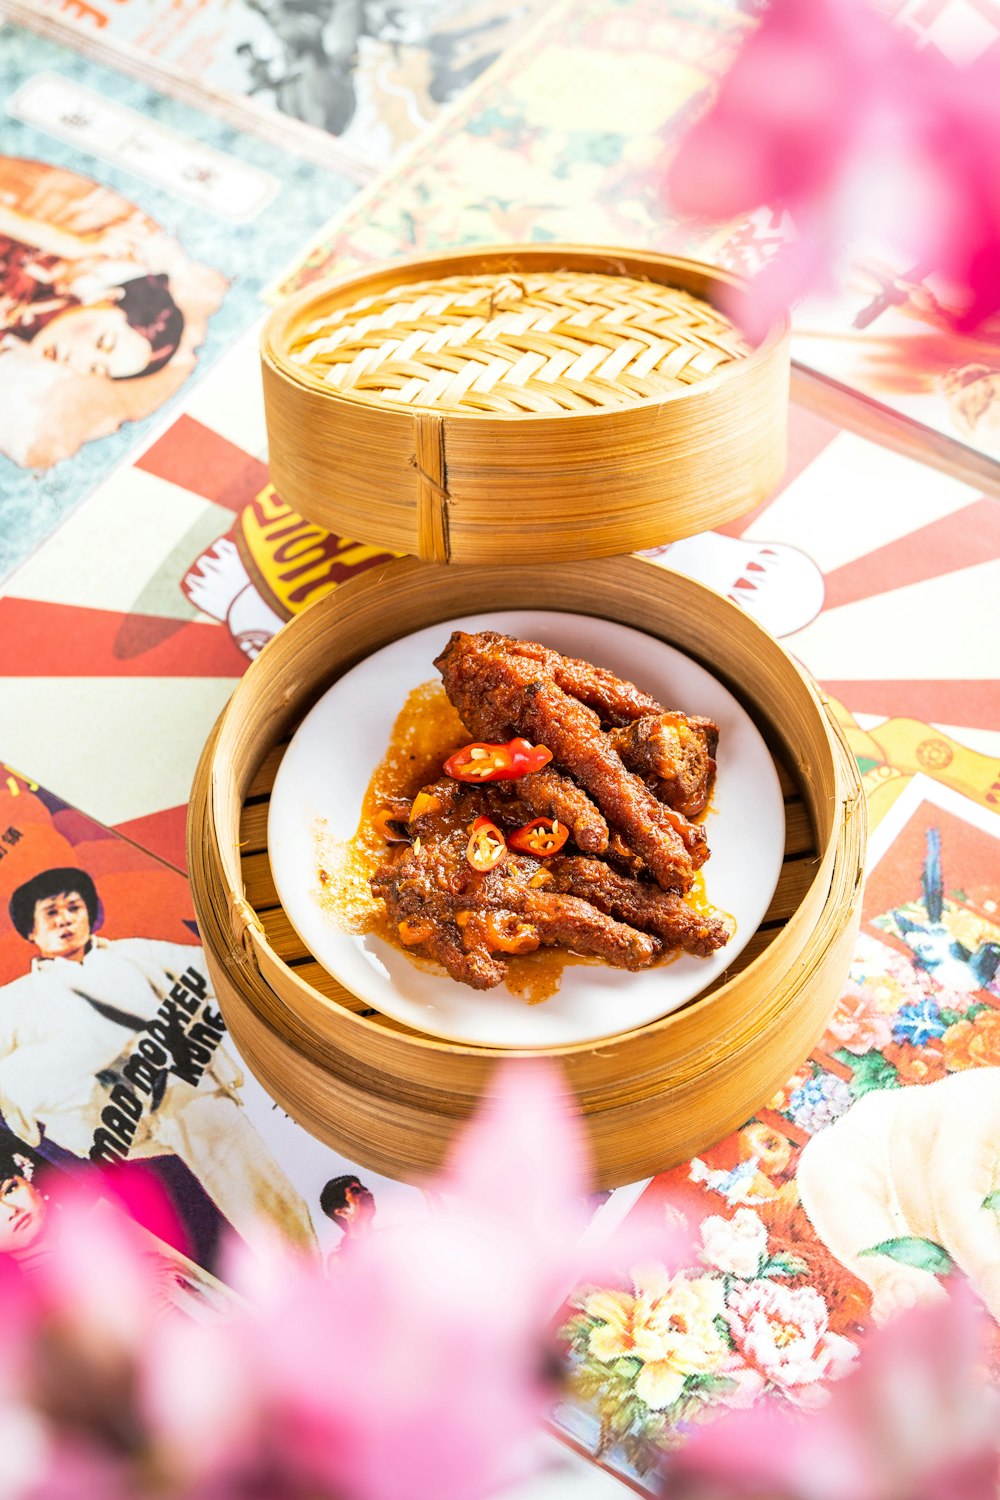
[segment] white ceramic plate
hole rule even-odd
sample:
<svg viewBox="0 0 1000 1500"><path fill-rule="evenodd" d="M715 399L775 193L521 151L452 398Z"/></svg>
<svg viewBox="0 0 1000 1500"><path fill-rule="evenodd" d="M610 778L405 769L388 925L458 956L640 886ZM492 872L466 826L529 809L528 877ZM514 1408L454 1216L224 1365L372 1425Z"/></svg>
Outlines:
<svg viewBox="0 0 1000 1500"><path fill-rule="evenodd" d="M783 799L772 757L750 718L728 690L706 670L675 649L632 628L590 617L543 611L509 611L462 618L424 629L377 651L334 683L303 720L280 764L270 803L268 841L272 872L283 907L308 949L346 988L384 1014L433 1035L455 1041L506 1048L532 1048L592 1041L633 1029L666 1014L699 993L730 964L756 930L770 902L782 865L785 833ZM329 836L345 841L355 834L366 786L389 743L395 720L409 691L437 676L432 664L454 629L502 631L592 661L634 682L668 707L709 717L720 726L718 773L706 826L711 856L703 871L708 901L736 918L736 934L727 946L708 958L682 957L638 974L590 963L566 967L558 993L533 1006L501 987L481 993L421 966L382 939L340 931L318 900L316 824L325 819Z"/></svg>

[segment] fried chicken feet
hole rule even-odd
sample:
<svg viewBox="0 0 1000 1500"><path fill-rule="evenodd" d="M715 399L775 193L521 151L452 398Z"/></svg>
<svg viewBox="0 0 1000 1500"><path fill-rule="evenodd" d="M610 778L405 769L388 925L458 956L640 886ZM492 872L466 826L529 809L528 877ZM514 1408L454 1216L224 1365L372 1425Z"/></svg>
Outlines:
<svg viewBox="0 0 1000 1500"><path fill-rule="evenodd" d="M489 632L455 633L437 660L447 694L474 739L494 743L524 735L552 751L551 764L514 780L470 783L447 775L422 789L412 803L395 803L384 811L411 842L395 845L370 881L401 941L439 961L453 978L480 990L496 987L505 978L508 956L557 945L628 970L642 969L677 950L704 957L726 944L732 934L729 919L681 899L709 854L704 829L690 820L705 809L713 782L719 730L710 720L668 711L637 687L607 671L538 645ZM568 829L570 850L543 859L501 845L500 835L543 817ZM495 823L497 864L474 869L466 850L478 819Z"/></svg>
<svg viewBox="0 0 1000 1500"><path fill-rule="evenodd" d="M450 976L477 989L488 989L502 982L506 972L504 954L528 952L540 946L560 945L601 958L611 965L635 970L650 965L662 951L660 940L613 918L579 897L531 886L539 871L539 862L528 856L508 854L502 866L483 874L473 871L465 859L466 830L461 826L444 824L439 837L421 836L419 846L402 846L377 871L371 882L373 892L384 900L388 915L405 943L418 945L444 965Z"/></svg>
<svg viewBox="0 0 1000 1500"><path fill-rule="evenodd" d="M396 847L371 880L402 940L441 962L452 977L477 989L488 989L504 981L507 955L555 945L598 957L614 966L633 970L646 967L669 949L705 956L729 941L727 922L711 911L696 911L675 894L619 873L600 860L583 856L557 856L544 861L509 850L502 864L486 873L472 870L465 853L469 826L479 815L512 825L529 809L517 794L522 782L469 787L445 778L422 789L407 827L414 844Z"/></svg>
<svg viewBox="0 0 1000 1500"><path fill-rule="evenodd" d="M471 635L456 631L435 664L441 673L446 692L474 737L492 742L523 734L549 747L556 764L590 794L610 828L619 833L662 889L688 891L694 874L709 855L704 830L664 802L624 762L612 736L603 732L601 712L620 725L656 715L660 722L659 745L663 746L667 718L661 706L627 682L536 645L488 632ZM659 757L649 748L657 736L636 734L621 745L646 767L675 765L665 750ZM695 796L689 770L681 794L689 806ZM651 774L664 784L677 779L676 769L665 777L653 768ZM705 735L700 740L709 760ZM691 731L693 745L699 737Z"/></svg>

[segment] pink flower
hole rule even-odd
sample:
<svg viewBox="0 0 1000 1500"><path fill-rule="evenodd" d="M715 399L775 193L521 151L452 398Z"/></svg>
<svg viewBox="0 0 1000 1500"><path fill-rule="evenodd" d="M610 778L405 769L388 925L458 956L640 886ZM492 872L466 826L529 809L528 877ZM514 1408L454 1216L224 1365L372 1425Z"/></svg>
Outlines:
<svg viewBox="0 0 1000 1500"><path fill-rule="evenodd" d="M744 214L763 203L786 202L800 205L819 200L829 191L846 155L862 141L879 72L899 47L893 31L865 5L841 0L772 0L761 21L734 61L709 112L689 131L668 175L667 189L680 211L718 220Z"/></svg>
<svg viewBox="0 0 1000 1500"><path fill-rule="evenodd" d="M450 1211L399 1231L382 1230L338 1262L328 1282L312 1264L276 1252L264 1267L243 1257L232 1274L252 1310L220 1339L215 1328L177 1322L165 1327L145 1374L146 1403L153 1426L176 1463L188 1465L191 1477L228 1495L244 1472L270 1473L327 1495L384 1500L457 1500L488 1493L517 1475L551 1394L542 1379L543 1330L572 1274L571 1249L582 1229L587 1181L581 1132L547 1069L500 1071L492 1104L465 1131L435 1187L449 1199Z"/></svg>
<svg viewBox="0 0 1000 1500"><path fill-rule="evenodd" d="M778 1496L789 1500L995 1500L998 1416L996 1395L988 1390L979 1370L984 1319L970 1291L963 1284L949 1302L908 1311L868 1338L856 1368L831 1388L829 1399L820 1409L791 1421L787 1411L767 1403L697 1430L671 1462L664 1494L675 1500L758 1500Z"/></svg>
<svg viewBox="0 0 1000 1500"><path fill-rule="evenodd" d="M381 1229L338 1260L328 1280L320 1265L275 1244L261 1255L232 1247L227 1278L236 1290L230 1319L191 1322L164 1304L151 1238L110 1205L83 1198L62 1205L63 1236L28 1276L0 1263L0 1435L20 1444L20 1474L0 1469L3 1500L241 1500L251 1493L286 1500L474 1500L524 1475L532 1459L538 1422L549 1406L546 1329L561 1297L577 1276L613 1262L602 1250L581 1257L579 1236L587 1215L588 1166L577 1114L565 1103L557 1074L542 1064L500 1069L491 1080L490 1100L462 1135L435 1187L448 1208L402 1230ZM143 1192L143 1214L168 1222ZM645 1248L650 1225L629 1246Z"/></svg>
<svg viewBox="0 0 1000 1500"><path fill-rule="evenodd" d="M60 1238L56 1244L35 1249L28 1272L6 1257L0 1260L0 1407L11 1465L3 1468L4 1499L72 1500L85 1495L100 1495L103 1500L125 1500L129 1493L123 1450L141 1431L134 1386L136 1364L162 1310L156 1273L141 1230L108 1204L97 1202L85 1182L60 1192Z"/></svg>
<svg viewBox="0 0 1000 1500"><path fill-rule="evenodd" d="M714 104L684 137L664 183L672 208L681 213L720 221L744 216L763 205L788 210L797 236L755 278L752 297L737 311L752 333L759 333L806 292L826 286L842 245L886 238L913 264L927 261L965 293L960 323L973 327L1000 307L1000 183L993 158L1000 122L1000 78L995 60L960 69L930 48L922 51L864 0L773 0L724 79Z"/></svg>
<svg viewBox="0 0 1000 1500"><path fill-rule="evenodd" d="M797 1404L810 1405L822 1396L822 1381L843 1374L858 1350L852 1342L829 1331L827 1306L820 1295L811 1287L790 1287L775 1280L759 1280L732 1289L724 1313L734 1341L746 1364Z"/></svg>

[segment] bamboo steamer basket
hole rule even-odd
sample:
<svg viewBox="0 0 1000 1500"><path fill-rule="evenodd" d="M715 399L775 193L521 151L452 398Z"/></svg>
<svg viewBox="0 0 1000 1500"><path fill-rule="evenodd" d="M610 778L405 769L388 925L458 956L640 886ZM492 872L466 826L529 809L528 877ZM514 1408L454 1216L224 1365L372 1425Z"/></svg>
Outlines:
<svg viewBox="0 0 1000 1500"><path fill-rule="evenodd" d="M321 599L289 623L251 666L221 716L196 772L188 828L188 857L195 904L208 964L227 1023L247 1063L274 1098L312 1133L364 1166L401 1179L418 1179L438 1166L456 1129L490 1088L491 1073L502 1057L529 1068L542 1060L561 1064L588 1128L598 1183L607 1187L648 1175L694 1155L748 1119L792 1073L816 1042L843 987L857 931L865 835L865 808L857 767L822 695L779 645L740 608L686 577L633 557L509 568L502 564L441 567L407 558L365 573ZM266 858L266 820L270 788L288 737L320 694L354 663L404 634L473 611L536 606L541 598L548 608L593 615L634 626L681 649L721 678L748 708L769 744L784 782L787 830L784 865L773 901L752 941L713 988L665 1018L601 1042L515 1052L441 1041L382 1016L345 990L310 957L279 903Z"/></svg>
<svg viewBox="0 0 1000 1500"><path fill-rule="evenodd" d="M511 245L437 253L349 274L285 302L267 321L261 346L272 481L285 501L312 521L342 535L435 562L490 563L500 554L511 564L619 555L716 527L766 498L784 467L790 335L784 319L753 349L719 308L741 282L729 273L696 262L657 254L568 245Z"/></svg>

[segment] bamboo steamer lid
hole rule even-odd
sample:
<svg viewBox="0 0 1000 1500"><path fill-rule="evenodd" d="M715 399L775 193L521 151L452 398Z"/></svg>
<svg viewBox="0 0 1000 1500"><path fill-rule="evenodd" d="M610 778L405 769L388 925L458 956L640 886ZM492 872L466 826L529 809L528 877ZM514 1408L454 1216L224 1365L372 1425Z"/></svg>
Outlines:
<svg viewBox="0 0 1000 1500"><path fill-rule="evenodd" d="M283 499L308 519L336 533L436 562L485 563L501 555L511 564L627 553L719 526L767 497L780 478L785 458L790 331L784 319L754 348L721 308L740 280L718 268L657 254L563 245L471 248L400 260L309 288L270 316L261 345L272 479Z"/></svg>
<svg viewBox="0 0 1000 1500"><path fill-rule="evenodd" d="M597 1180L606 1187L639 1178L688 1158L749 1118L789 1076L819 1038L846 980L858 926L866 821L858 767L822 694L777 643L741 609L689 578L635 558L509 568L501 564L442 568L409 559L366 573L321 599L288 624L250 667L220 718L195 775L188 825L188 860L199 927L221 1007L242 1054L265 1087L296 1120L360 1164L398 1178L418 1179L439 1164L455 1131L485 1093L501 1056L529 1068L540 1059L560 1063L578 1099L593 1149ZM746 949L716 985L663 1019L603 1041L511 1053L432 1038L370 1010L312 960L279 903L267 860L266 817L269 791L287 739L317 697L356 662L399 636L475 610L532 607L543 596L547 607L618 620L668 642L700 661L736 692L769 742L785 786L786 856L772 904Z"/></svg>

